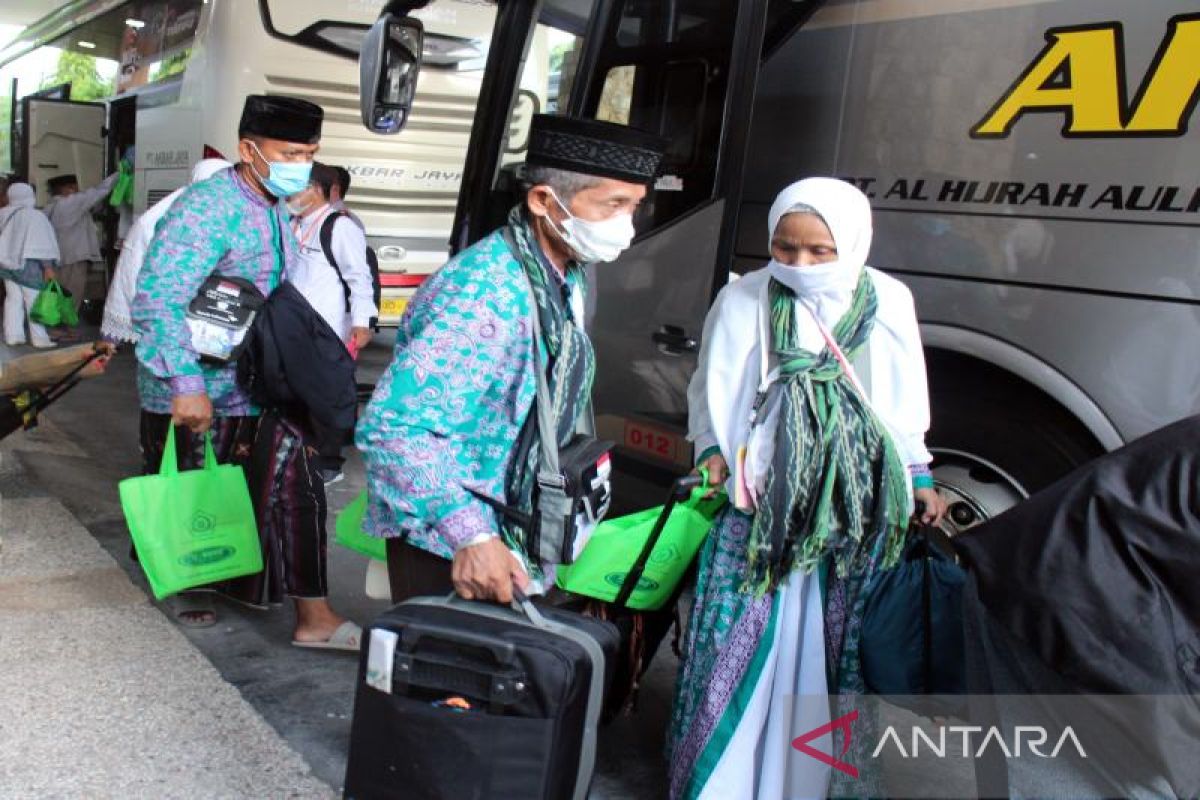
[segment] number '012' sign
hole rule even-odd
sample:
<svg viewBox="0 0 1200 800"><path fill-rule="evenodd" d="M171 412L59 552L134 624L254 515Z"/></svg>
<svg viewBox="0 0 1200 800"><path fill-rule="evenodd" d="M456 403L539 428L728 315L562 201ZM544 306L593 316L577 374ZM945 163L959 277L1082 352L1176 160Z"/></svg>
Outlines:
<svg viewBox="0 0 1200 800"><path fill-rule="evenodd" d="M628 449L663 461L681 463L686 459L682 453L685 443L683 437L675 433L642 423L627 421L624 428L623 444Z"/></svg>

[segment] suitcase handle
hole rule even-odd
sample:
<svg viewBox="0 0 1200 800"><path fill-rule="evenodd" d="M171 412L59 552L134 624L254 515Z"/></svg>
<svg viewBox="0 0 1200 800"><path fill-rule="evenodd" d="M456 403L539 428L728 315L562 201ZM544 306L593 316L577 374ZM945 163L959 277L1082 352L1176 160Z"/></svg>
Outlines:
<svg viewBox="0 0 1200 800"><path fill-rule="evenodd" d="M535 627L546 628L551 627L545 618L522 590L514 582L513 589L513 598L510 608L528 618ZM469 606L476 605L482 601L467 600L461 597L455 592L451 592L447 597L447 604L452 605L462 605Z"/></svg>
<svg viewBox="0 0 1200 800"><path fill-rule="evenodd" d="M622 584L613 602L616 607L625 607L630 597L635 590L643 575L648 561L655 548L669 518L676 504L687 500L694 490L708 484L707 470L702 470L700 474L682 476L674 482L668 500L659 516L656 520L646 542Z"/></svg>
<svg viewBox="0 0 1200 800"><path fill-rule="evenodd" d="M414 652L422 640L428 637L435 637L441 641L447 641L484 650L490 653L498 665L512 665L516 660L515 646L509 642L501 642L464 630L438 628L436 631L421 628L410 624L405 629L400 646L400 650L410 654Z"/></svg>

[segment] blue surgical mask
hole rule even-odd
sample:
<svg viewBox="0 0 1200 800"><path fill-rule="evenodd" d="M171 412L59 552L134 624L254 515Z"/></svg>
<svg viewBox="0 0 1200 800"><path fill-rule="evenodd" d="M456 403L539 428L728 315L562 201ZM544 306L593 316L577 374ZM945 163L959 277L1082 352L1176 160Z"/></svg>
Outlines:
<svg viewBox="0 0 1200 800"><path fill-rule="evenodd" d="M251 144L260 157L269 164L269 174L265 177L259 173L252 162L250 166L265 188L273 195L280 198L287 197L302 191L307 187L310 181L312 166L312 162L278 162L268 161L256 144L251 140Z"/></svg>

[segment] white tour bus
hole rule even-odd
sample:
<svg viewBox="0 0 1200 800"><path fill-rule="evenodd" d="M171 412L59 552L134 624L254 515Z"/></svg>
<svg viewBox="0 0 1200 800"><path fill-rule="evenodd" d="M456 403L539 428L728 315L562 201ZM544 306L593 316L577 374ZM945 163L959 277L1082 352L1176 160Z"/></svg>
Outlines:
<svg viewBox="0 0 1200 800"><path fill-rule="evenodd" d="M445 1L418 15L425 26L425 50L414 110L402 135L384 140L363 130L358 109L358 50L363 34L378 15L382 0L75 0L31 25L0 54L0 102L12 102L11 153L0 154L0 170L26 175L44 203L47 177L75 172L86 187L113 169L126 146L135 145L135 213L186 183L192 163L208 155L236 156L236 128L245 94L256 93L300 97L320 104L326 113L319 160L348 168L353 178L348 204L363 220L380 261L384 294L381 321L395 323L415 286L444 259L495 10L480 3ZM523 92L518 114L526 125L549 78L542 74L539 92ZM86 90L92 102L69 102L62 79L70 80L76 100ZM510 149L520 150L520 131L515 129Z"/></svg>

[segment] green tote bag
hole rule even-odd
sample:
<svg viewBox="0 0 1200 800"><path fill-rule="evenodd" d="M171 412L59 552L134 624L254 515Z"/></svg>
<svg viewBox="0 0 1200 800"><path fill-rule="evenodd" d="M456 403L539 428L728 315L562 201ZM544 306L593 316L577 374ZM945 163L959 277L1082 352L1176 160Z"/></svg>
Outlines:
<svg viewBox="0 0 1200 800"><path fill-rule="evenodd" d="M335 542L344 547L376 560L386 561L386 539L370 536L362 531L362 524L367 510L367 492L364 490L337 515L335 525Z"/></svg>
<svg viewBox="0 0 1200 800"><path fill-rule="evenodd" d="M73 327L79 325L79 317L71 297L65 290L61 290L56 296L61 324L69 327Z"/></svg>
<svg viewBox="0 0 1200 800"><path fill-rule="evenodd" d="M64 301L68 306L70 302L60 284L55 280L49 280L36 297L29 311L30 319L34 322L50 327L55 327L65 324L69 324L63 316ZM75 310L71 305L72 314Z"/></svg>
<svg viewBox="0 0 1200 800"><path fill-rule="evenodd" d="M174 426L169 429L159 474L125 479L118 484L122 506L141 564L157 600L189 588L260 572L263 568L262 554L250 492L241 466L217 464L210 433L206 436L204 466L200 469L178 472Z"/></svg>
<svg viewBox="0 0 1200 800"><path fill-rule="evenodd" d="M674 505L646 563L644 572L626 603L627 608L638 610L658 610L670 599L711 529L716 515L727 502L723 492L711 498L704 498L705 490L701 488L692 492L689 498ZM580 556L572 565L558 565L556 584L567 591L609 602L614 601L665 508L661 506L600 522Z"/></svg>

